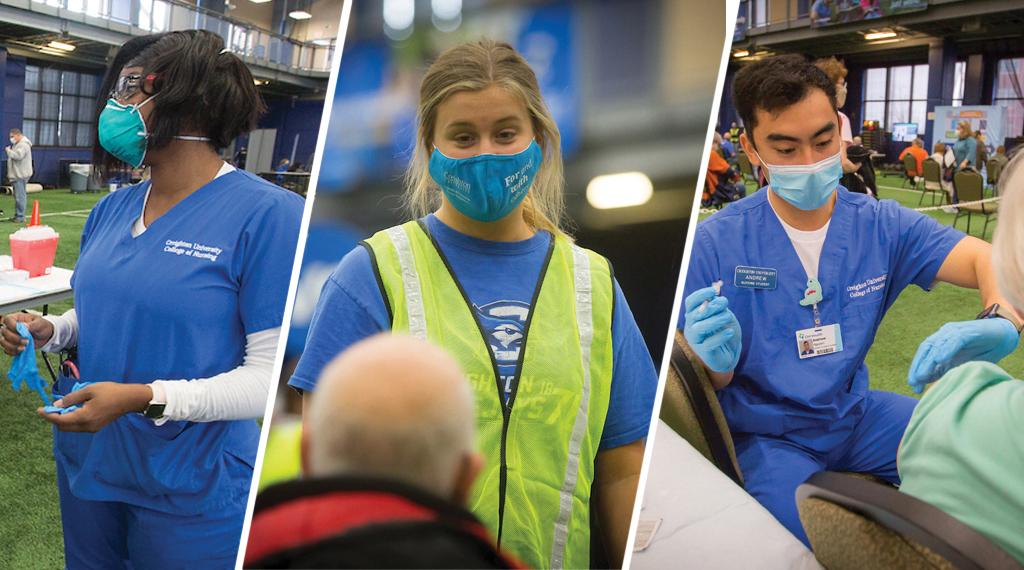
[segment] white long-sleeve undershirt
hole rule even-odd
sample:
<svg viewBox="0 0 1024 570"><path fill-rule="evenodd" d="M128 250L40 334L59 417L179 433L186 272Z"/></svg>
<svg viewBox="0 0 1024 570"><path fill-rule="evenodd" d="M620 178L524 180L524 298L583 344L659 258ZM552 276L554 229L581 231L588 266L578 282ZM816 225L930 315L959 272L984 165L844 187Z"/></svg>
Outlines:
<svg viewBox="0 0 1024 570"><path fill-rule="evenodd" d="M166 404L163 418L157 421L158 425L170 420L182 420L200 422L257 418L263 415L269 394L280 331L279 327L261 331L247 335L243 364L230 371L207 378L189 379L159 380L149 383L154 392L154 401L160 401L161 393ZM77 345L78 323L76 311L72 309L61 315L49 315L42 317L53 323L54 333L50 340L39 349L46 352L55 352Z"/></svg>

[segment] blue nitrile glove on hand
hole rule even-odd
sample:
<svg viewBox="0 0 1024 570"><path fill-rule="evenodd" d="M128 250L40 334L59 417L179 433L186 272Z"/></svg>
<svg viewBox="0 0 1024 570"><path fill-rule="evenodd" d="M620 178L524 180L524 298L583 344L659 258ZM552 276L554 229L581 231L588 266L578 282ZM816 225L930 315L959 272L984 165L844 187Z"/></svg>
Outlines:
<svg viewBox="0 0 1024 570"><path fill-rule="evenodd" d="M76 410L81 409L80 405L75 404L67 407L62 407L54 405L48 405L43 408L44 413L55 413L64 414L72 412ZM93 382L76 382L69 393L77 391L91 384Z"/></svg>
<svg viewBox="0 0 1024 570"><path fill-rule="evenodd" d="M734 314L728 308L728 300L724 297L718 296L714 287L707 287L694 292L685 299L685 317L684 335L691 347L708 368L716 372L728 372L735 368L739 359L742 346L741 327Z"/></svg>
<svg viewBox="0 0 1024 570"><path fill-rule="evenodd" d="M45 389L47 382L39 375L34 346L34 340L25 323L18 321L16 328L19 335L27 340L27 344L22 352L13 357L7 376L12 381L12 386L15 391L20 391L22 383L38 393L43 401L44 405L48 405L53 401Z"/></svg>
<svg viewBox="0 0 1024 570"><path fill-rule="evenodd" d="M995 363L1014 351L1018 345L1019 335L1012 322L1002 318L991 318L987 319L947 323L925 340L919 347L911 364L908 376L908 383L916 393L921 393L925 385L938 379L951 369L968 361L986 361Z"/></svg>

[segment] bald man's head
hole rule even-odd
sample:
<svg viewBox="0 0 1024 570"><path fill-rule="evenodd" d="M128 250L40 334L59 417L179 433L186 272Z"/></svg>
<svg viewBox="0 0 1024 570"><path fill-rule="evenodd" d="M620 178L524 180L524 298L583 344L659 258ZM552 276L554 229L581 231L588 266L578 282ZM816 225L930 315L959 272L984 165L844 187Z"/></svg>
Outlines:
<svg viewBox="0 0 1024 570"><path fill-rule="evenodd" d="M457 362L443 350L429 343L405 336L382 334L355 344L332 361L321 374L310 405L305 444L307 474L313 476L351 475L377 477L405 482L447 498L464 499L479 467L480 459L474 452L474 403L471 388Z"/></svg>

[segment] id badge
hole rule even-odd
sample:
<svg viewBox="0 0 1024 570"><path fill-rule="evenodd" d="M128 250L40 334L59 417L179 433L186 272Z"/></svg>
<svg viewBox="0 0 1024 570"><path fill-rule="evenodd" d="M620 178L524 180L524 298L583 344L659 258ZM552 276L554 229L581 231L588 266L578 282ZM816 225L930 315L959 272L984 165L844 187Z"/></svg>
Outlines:
<svg viewBox="0 0 1024 570"><path fill-rule="evenodd" d="M805 359L840 352L843 348L840 327L839 323L801 330L796 332L796 338L797 352L800 359Z"/></svg>

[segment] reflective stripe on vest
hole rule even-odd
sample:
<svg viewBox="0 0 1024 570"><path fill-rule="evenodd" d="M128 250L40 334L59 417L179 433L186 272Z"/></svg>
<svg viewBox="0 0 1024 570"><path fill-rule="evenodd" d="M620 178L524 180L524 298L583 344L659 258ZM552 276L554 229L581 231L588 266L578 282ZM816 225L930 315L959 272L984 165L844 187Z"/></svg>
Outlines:
<svg viewBox="0 0 1024 570"><path fill-rule="evenodd" d="M589 502L595 459L608 406L612 365L611 327L613 290L610 269L605 259L562 238L554 238L538 283L520 347L518 367L507 407L504 403L504 389L485 331L461 288L452 275L446 259L422 225L412 222L381 232L366 241L391 312L393 331L413 334L446 348L461 364L473 386L477 405L478 446L488 460L471 494L469 506L499 538L501 545L533 568L587 567L589 563Z"/></svg>

